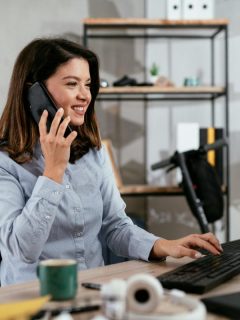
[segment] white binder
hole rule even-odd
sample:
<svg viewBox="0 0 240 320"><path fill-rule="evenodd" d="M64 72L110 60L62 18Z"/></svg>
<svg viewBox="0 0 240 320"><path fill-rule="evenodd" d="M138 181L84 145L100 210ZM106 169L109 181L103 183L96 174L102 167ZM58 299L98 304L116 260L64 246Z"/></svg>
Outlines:
<svg viewBox="0 0 240 320"><path fill-rule="evenodd" d="M183 0L183 4L182 17L184 20L198 20L200 15L200 11L199 0Z"/></svg>
<svg viewBox="0 0 240 320"><path fill-rule="evenodd" d="M213 19L214 17L215 5L215 1L213 0L199 0L199 7L200 5L199 14L199 18L204 20L207 19Z"/></svg>
<svg viewBox="0 0 240 320"><path fill-rule="evenodd" d="M186 20L198 20L213 19L214 17L214 0L182 0L182 18Z"/></svg>
<svg viewBox="0 0 240 320"><path fill-rule="evenodd" d="M178 20L182 19L182 0L166 0L166 19L171 20Z"/></svg>

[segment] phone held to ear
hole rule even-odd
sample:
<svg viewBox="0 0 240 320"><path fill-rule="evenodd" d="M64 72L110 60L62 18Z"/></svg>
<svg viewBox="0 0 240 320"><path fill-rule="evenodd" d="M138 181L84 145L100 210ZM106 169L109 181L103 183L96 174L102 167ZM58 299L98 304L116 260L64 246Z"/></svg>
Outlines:
<svg viewBox="0 0 240 320"><path fill-rule="evenodd" d="M49 132L53 119L58 109L53 100L53 99L44 84L40 82L36 82L29 88L28 95L28 99L30 106L30 110L33 117L36 123L39 124L40 119L42 114L45 109L48 111L47 126L47 131ZM69 125L67 127L64 136L68 136L72 131L72 130Z"/></svg>

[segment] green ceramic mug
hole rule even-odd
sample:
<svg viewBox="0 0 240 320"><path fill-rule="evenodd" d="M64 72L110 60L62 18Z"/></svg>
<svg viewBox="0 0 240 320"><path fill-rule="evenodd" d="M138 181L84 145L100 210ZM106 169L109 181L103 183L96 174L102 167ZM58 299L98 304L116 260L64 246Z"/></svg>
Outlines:
<svg viewBox="0 0 240 320"><path fill-rule="evenodd" d="M53 300L67 300L72 299L76 296L77 290L77 263L75 260L67 259L51 259L47 260L44 260L40 262L37 269L37 273L40 283L40 293L42 296L50 294Z"/></svg>

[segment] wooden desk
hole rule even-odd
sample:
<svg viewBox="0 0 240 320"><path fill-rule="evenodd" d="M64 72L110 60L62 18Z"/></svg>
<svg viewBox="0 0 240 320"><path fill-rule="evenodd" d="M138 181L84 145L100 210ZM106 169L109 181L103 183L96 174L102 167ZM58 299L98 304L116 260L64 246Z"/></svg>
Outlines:
<svg viewBox="0 0 240 320"><path fill-rule="evenodd" d="M150 263L139 261L130 261L108 266L96 268L79 272L78 278L79 282L79 287L76 302L80 304L90 299L92 304L99 301L99 292L81 287L81 282L89 282L104 283L109 281L110 279L115 278L127 279L131 275L142 272L157 276L181 265L191 260L187 258L179 259L168 258L167 261L158 263ZM8 302L27 299L31 299L39 296L39 284L37 280L17 285L12 285L0 288L0 303ZM240 275L207 293L203 296L209 296L217 294L228 293L239 291L240 279ZM92 312L90 313L83 313L74 316L74 319L89 320L97 313ZM217 316L209 313L206 320L225 320L229 318ZM68 306L71 302L61 302L63 303L50 302L48 307L54 307L57 305L64 306ZM196 295L191 295L197 299L201 296Z"/></svg>

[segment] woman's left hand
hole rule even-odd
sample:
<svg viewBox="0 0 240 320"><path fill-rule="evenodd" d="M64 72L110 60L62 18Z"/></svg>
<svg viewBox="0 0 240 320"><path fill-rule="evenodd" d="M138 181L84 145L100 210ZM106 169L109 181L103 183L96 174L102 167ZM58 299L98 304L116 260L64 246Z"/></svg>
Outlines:
<svg viewBox="0 0 240 320"><path fill-rule="evenodd" d="M213 234L209 232L204 234L192 234L185 237L174 240L159 239L155 242L150 255L150 258L157 258L169 256L176 258L180 258L186 256L193 258L198 258L202 256L196 248L201 248L206 250L215 255L221 254L223 250L217 238Z"/></svg>

